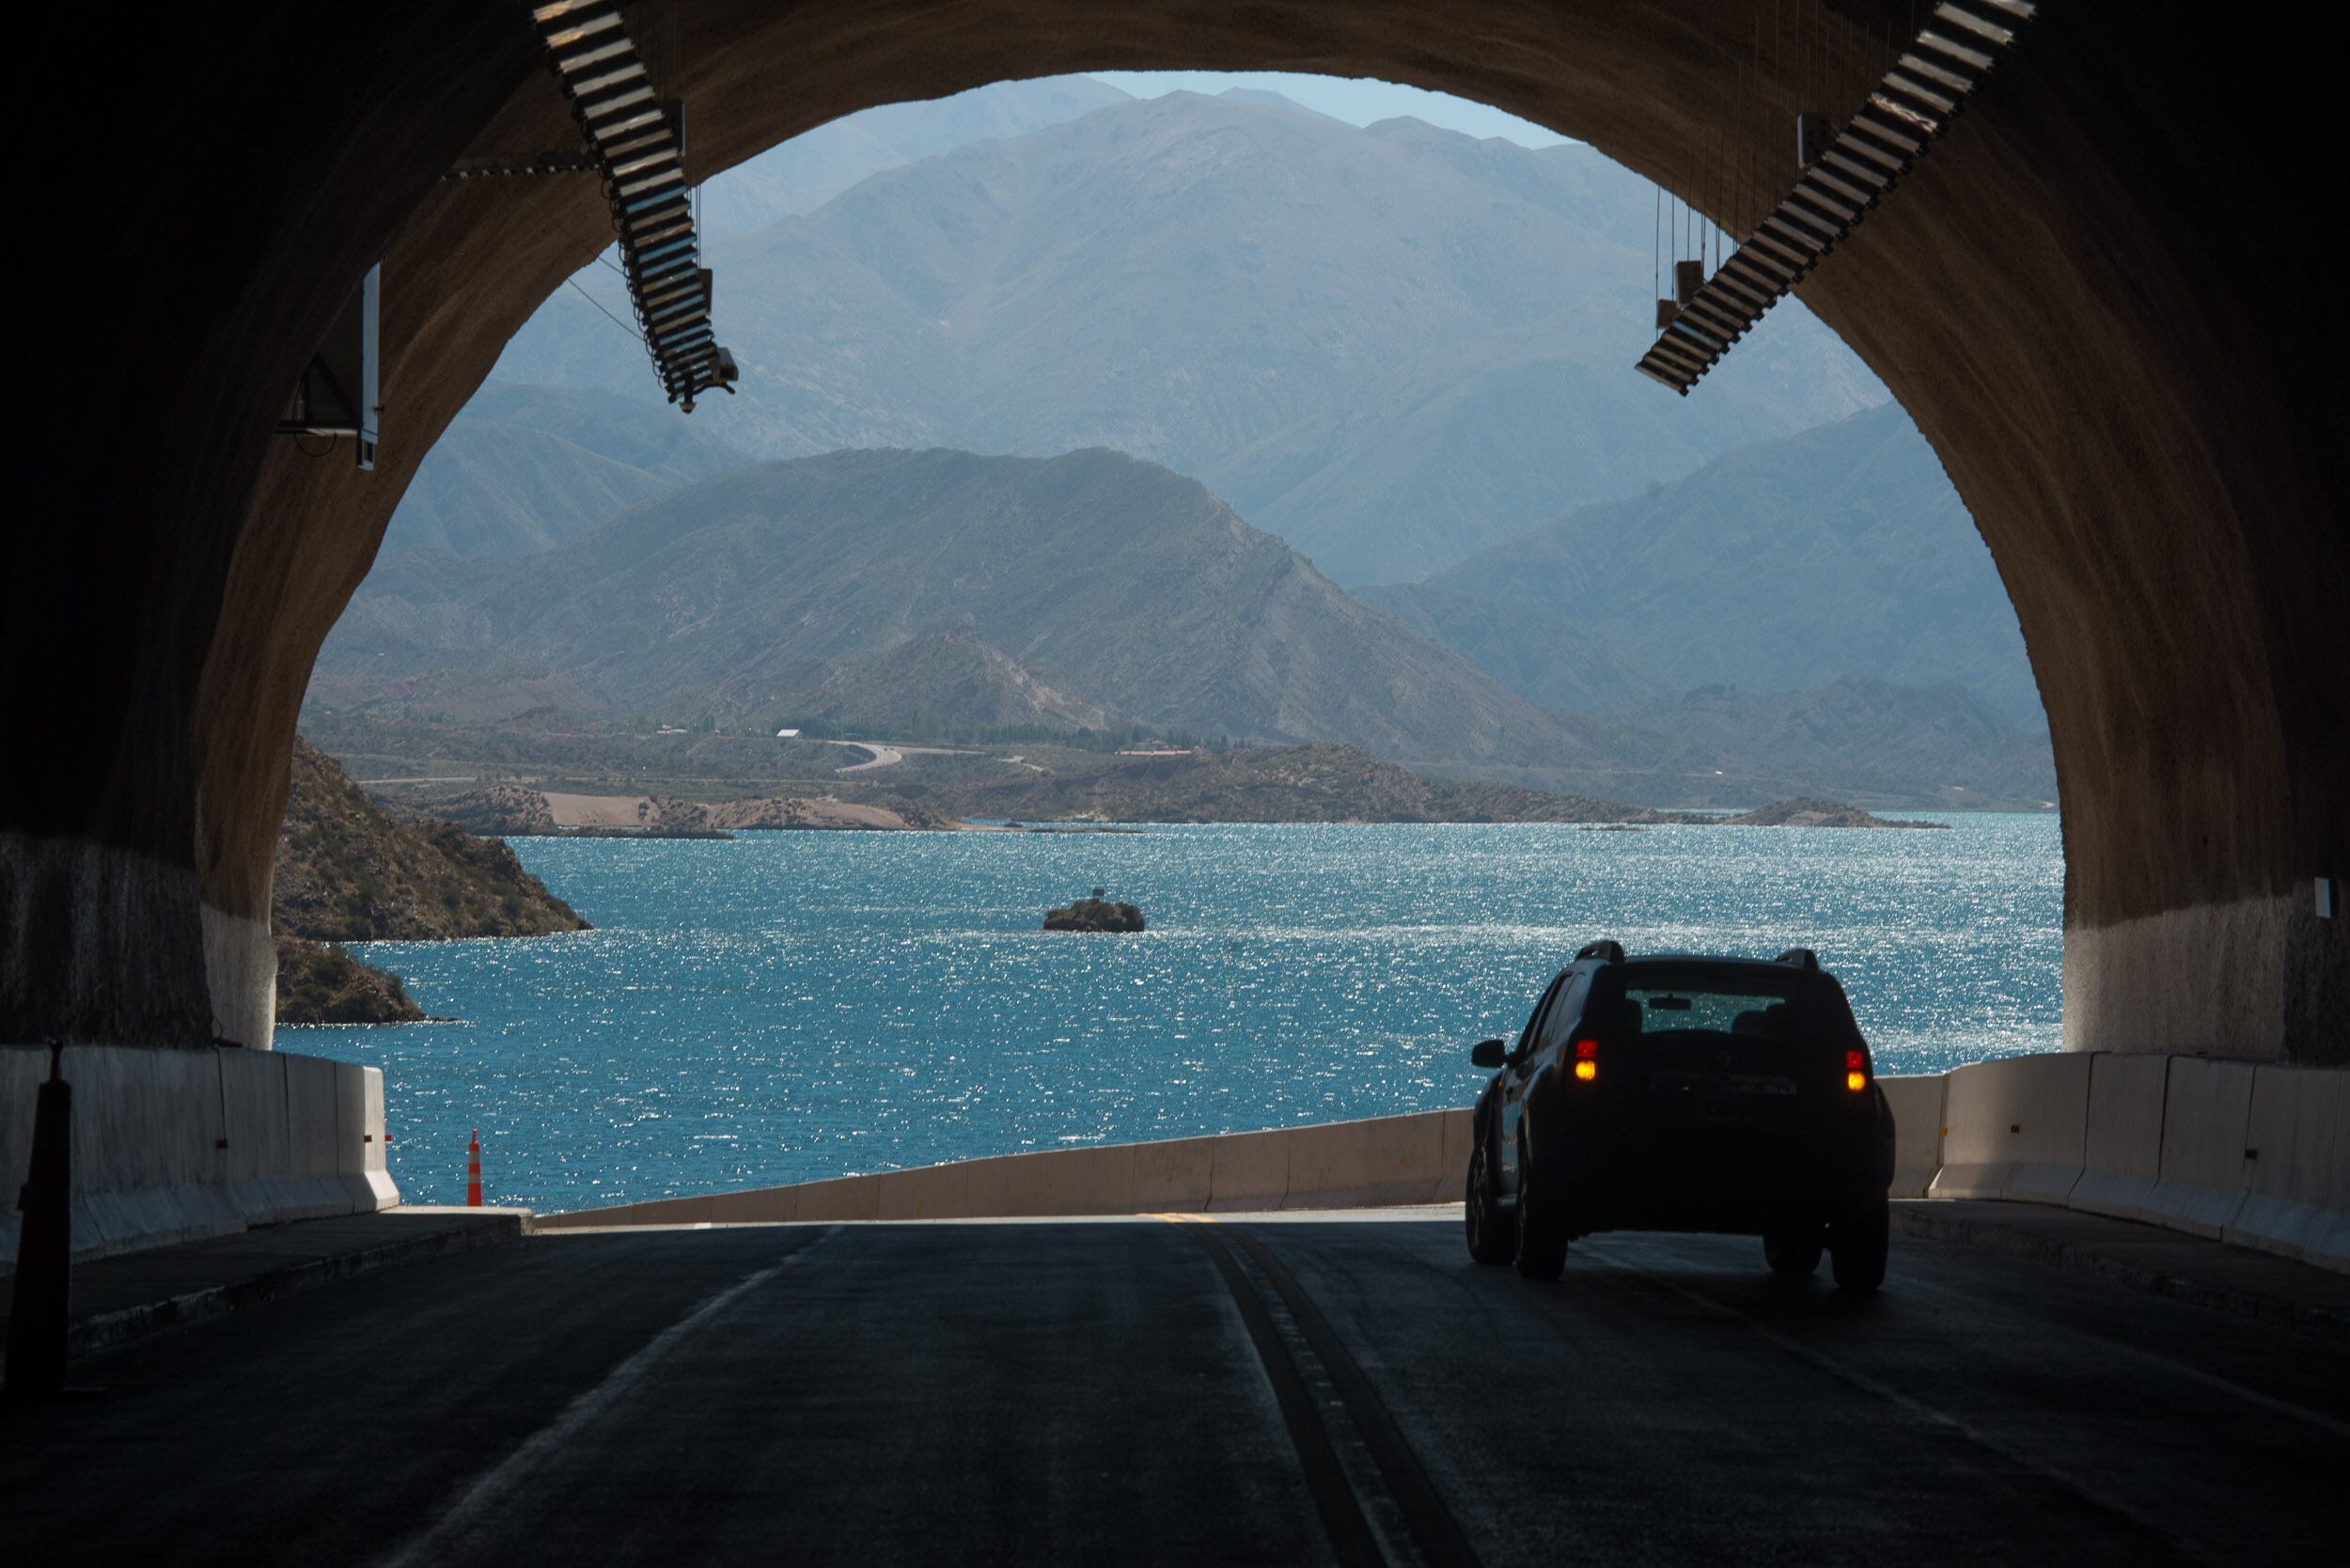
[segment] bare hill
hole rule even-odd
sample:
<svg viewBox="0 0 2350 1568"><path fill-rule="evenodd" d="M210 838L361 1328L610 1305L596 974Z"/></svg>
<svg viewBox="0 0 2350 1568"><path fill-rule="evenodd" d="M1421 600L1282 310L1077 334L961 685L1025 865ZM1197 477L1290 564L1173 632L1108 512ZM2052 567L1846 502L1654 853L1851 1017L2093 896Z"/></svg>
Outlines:
<svg viewBox="0 0 2350 1568"><path fill-rule="evenodd" d="M402 822L386 814L325 754L297 738L286 824L279 841L273 897L272 929L284 935L327 942L526 935L588 928L587 922L522 867L506 844L475 837L446 822Z"/></svg>
<svg viewBox="0 0 2350 1568"><path fill-rule="evenodd" d="M440 702L511 682L515 669L559 675L613 707L739 724L828 710L848 720L889 716L961 682L992 710L1083 718L1096 710L1148 725L1275 743L1342 741L1396 760L1561 766L1668 751L1656 738L1605 721L1544 713L1445 649L1347 595L1277 540L1255 529L1198 483L1119 453L1090 449L1046 461L876 449L754 466L639 508L546 556L504 564L413 555L389 560L367 582L321 657L319 682L349 702L427 675ZM867 700L889 713L852 712Z"/></svg>

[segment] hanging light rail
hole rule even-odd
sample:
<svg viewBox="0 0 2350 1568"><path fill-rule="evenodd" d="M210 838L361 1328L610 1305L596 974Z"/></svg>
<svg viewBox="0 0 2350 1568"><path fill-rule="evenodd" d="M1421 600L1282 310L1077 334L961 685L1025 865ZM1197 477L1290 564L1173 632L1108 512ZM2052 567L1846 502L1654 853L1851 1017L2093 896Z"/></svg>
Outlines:
<svg viewBox="0 0 2350 1568"><path fill-rule="evenodd" d="M1849 123L1822 146L1812 126L1798 154L1808 165L1794 188L1702 285L1690 293L1676 290L1678 307L1636 368L1684 396L1748 329L1833 249L1943 133L2037 8L2036 0L1939 0L1908 51L1902 54Z"/></svg>
<svg viewBox="0 0 2350 1568"><path fill-rule="evenodd" d="M624 275L644 340L667 400L691 414L697 395L714 388L731 392L739 373L732 356L713 339L711 273L700 266L689 184L683 167L682 106L659 100L615 0L556 0L529 5L530 16L603 181L621 251Z"/></svg>

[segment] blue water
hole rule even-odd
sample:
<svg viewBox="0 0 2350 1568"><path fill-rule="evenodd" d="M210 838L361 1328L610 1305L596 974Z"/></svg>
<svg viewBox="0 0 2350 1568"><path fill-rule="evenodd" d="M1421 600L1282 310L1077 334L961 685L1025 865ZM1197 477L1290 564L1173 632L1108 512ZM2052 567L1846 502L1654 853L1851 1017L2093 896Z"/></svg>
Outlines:
<svg viewBox="0 0 2350 1568"><path fill-rule="evenodd" d="M1466 1045L1517 1027L1545 979L1587 939L1612 933L1633 950L1817 951L1841 977L1884 1072L1923 1071L2059 1043L2061 853L2054 816L1964 816L1947 833L1674 827L1606 834L1545 825L1154 827L1136 836L782 833L702 840L516 839L523 861L599 929L540 939L364 945L362 956L402 976L426 1010L464 1023L280 1030L280 1047L382 1066L386 1079L392 1171L409 1201L462 1201L467 1130L480 1128L489 1200L556 1210L1071 1144L1238 1130L1466 1104L1478 1086ZM1042 910L1097 886L1143 906L1152 928L1140 937L1040 933Z"/></svg>

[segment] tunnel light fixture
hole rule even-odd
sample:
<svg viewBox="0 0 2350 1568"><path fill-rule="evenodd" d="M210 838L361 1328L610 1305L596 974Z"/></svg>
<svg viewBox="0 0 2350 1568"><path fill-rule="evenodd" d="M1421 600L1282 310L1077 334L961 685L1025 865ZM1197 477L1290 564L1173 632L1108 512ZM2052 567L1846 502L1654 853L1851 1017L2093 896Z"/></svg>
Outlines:
<svg viewBox="0 0 2350 1568"><path fill-rule="evenodd" d="M592 166L603 178L637 326L667 400L690 415L699 395L715 388L731 393L739 374L733 356L715 342L712 321L713 274L699 266L692 185L685 169L682 103L660 98L623 23L619 0L550 0L525 8L588 148Z"/></svg>
<svg viewBox="0 0 2350 1568"><path fill-rule="evenodd" d="M1636 366L1641 373L1684 397L1704 374L1852 230L1950 125L1998 57L2037 12L2037 0L1937 0L1913 40L1842 130L1828 137L1824 118L1808 113L1798 118L1798 181L1710 279L1692 290L1677 285L1673 301L1659 301L1656 340Z"/></svg>
<svg viewBox="0 0 2350 1568"><path fill-rule="evenodd" d="M356 467L371 471L376 458L381 404L379 400L381 263L368 269L337 318L326 339L306 364L275 429L278 434L328 440L352 438Z"/></svg>

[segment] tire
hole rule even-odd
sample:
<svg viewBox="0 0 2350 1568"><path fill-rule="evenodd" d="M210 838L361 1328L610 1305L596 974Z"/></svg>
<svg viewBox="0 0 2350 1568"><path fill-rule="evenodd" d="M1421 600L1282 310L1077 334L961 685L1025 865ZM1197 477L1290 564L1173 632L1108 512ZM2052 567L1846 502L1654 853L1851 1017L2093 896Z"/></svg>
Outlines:
<svg viewBox="0 0 2350 1568"><path fill-rule="evenodd" d="M1816 1272L1825 1248L1825 1228L1814 1223L1796 1225L1764 1233L1763 1247L1766 1262L1775 1273L1794 1277L1809 1277Z"/></svg>
<svg viewBox="0 0 2350 1568"><path fill-rule="evenodd" d="M1546 1201L1534 1181L1535 1168L1530 1159L1528 1141L1521 1126L1518 1140L1519 1184L1513 1264L1518 1275L1531 1280L1555 1281L1564 1270L1569 1243L1555 1205Z"/></svg>
<svg viewBox="0 0 2350 1568"><path fill-rule="evenodd" d="M1512 1262L1515 1251L1516 1231L1513 1215L1498 1206L1491 1176L1491 1154L1480 1139L1472 1156L1466 1180L1465 1198L1465 1222L1467 1248L1473 1260L1480 1263L1496 1265Z"/></svg>
<svg viewBox="0 0 2350 1568"><path fill-rule="evenodd" d="M1833 1276L1839 1289L1857 1295L1877 1291L1886 1275L1889 1240L1889 1204L1881 1199L1872 1207L1832 1227L1828 1239Z"/></svg>

